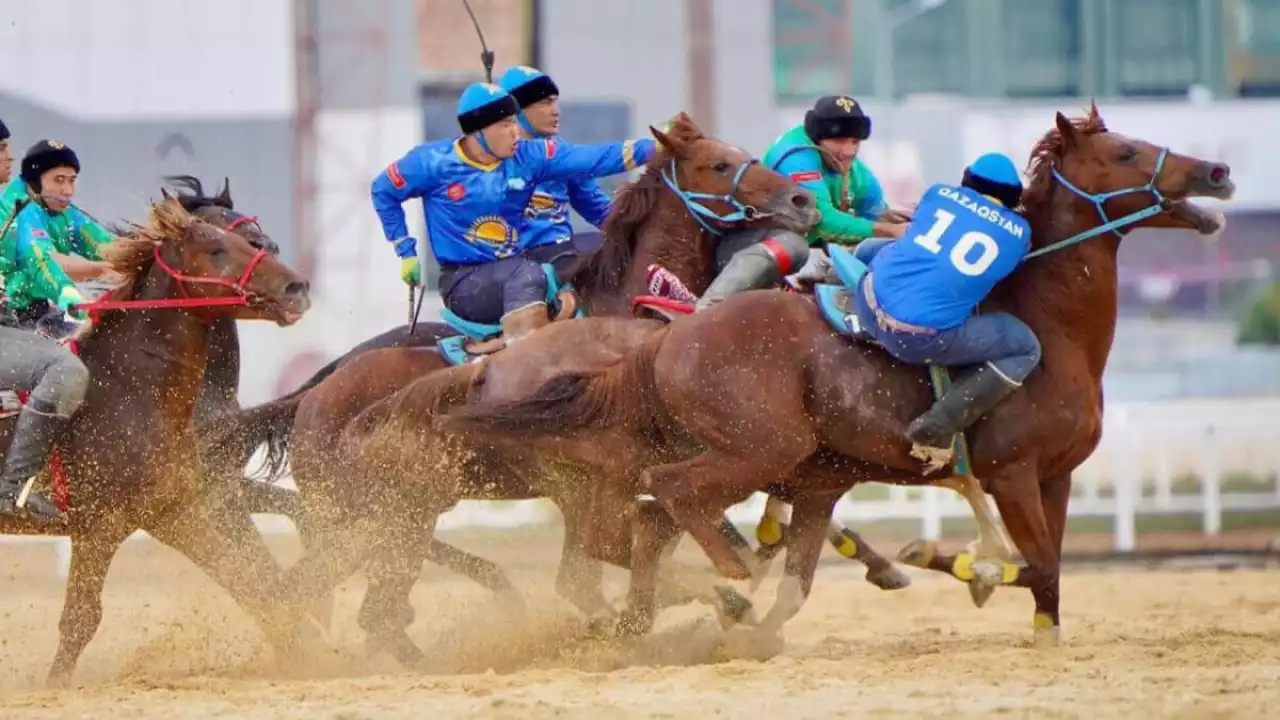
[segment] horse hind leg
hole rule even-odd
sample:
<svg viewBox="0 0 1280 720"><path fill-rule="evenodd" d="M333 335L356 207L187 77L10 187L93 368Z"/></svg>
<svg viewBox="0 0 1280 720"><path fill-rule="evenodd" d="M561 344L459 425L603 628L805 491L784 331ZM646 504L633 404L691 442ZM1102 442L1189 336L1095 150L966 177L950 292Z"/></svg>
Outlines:
<svg viewBox="0 0 1280 720"><path fill-rule="evenodd" d="M59 640L57 650L46 681L49 686L59 688L69 686L79 658L96 633L102 619L102 591L111 561L124 540L132 533L132 529L117 525L95 527L91 531L72 535L70 569L65 588L64 604L59 622Z"/></svg>
<svg viewBox="0 0 1280 720"><path fill-rule="evenodd" d="M910 577L877 551L855 531L832 519L828 527L827 540L842 557L863 563L867 568L866 581L883 590L896 590L908 587L911 582ZM768 567L779 552L786 546L789 529L787 521L788 508L787 504L771 495L767 499L763 515L756 534L760 545L756 552L756 557L763 567L751 580L751 591L755 591L768 572Z"/></svg>
<svg viewBox="0 0 1280 720"><path fill-rule="evenodd" d="M979 525L979 539L969 545L965 552L951 556L940 555L934 542L922 540L913 541L900 551L898 559L905 564L945 572L967 583L972 601L979 608L983 607L997 588L1017 572L1013 546L998 515L993 513L979 481L971 476L954 476L934 483L937 487L945 487L962 495L968 503Z"/></svg>

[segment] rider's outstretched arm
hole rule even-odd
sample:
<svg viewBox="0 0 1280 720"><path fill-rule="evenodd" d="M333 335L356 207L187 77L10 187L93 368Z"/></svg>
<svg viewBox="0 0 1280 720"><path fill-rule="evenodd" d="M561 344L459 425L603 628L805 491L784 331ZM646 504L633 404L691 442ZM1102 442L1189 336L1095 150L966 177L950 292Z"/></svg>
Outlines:
<svg viewBox="0 0 1280 720"><path fill-rule="evenodd" d="M65 212L72 228L71 239L73 249L77 254L94 261L102 259L101 248L115 241L115 236L101 224L73 205L67 208Z"/></svg>
<svg viewBox="0 0 1280 720"><path fill-rule="evenodd" d="M412 198L420 198L430 193L437 183L435 168L425 161L424 145L412 149L399 159L391 164L372 181L371 188L372 202L380 220L386 241L394 243L397 256L403 258L416 256L416 244L410 236L402 203Z"/></svg>
<svg viewBox="0 0 1280 720"><path fill-rule="evenodd" d="M596 179L584 179L586 180L568 182L566 186L568 198L571 206L577 212L588 222L598 228L602 227L611 207L612 201Z"/></svg>
<svg viewBox="0 0 1280 720"><path fill-rule="evenodd" d="M513 158L519 168L531 174L534 184L549 180L567 181L603 177L628 171L647 162L656 151L656 141L648 138L603 144L571 145L558 139L538 139L521 141Z"/></svg>

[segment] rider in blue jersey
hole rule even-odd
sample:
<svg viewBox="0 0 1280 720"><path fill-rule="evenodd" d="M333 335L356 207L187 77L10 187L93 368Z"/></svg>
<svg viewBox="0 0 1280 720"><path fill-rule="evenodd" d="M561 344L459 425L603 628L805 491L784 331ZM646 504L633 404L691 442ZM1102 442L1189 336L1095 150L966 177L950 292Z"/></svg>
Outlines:
<svg viewBox="0 0 1280 720"><path fill-rule="evenodd" d="M980 365L974 373L955 383L928 411L910 424L906 434L916 447L912 453L923 459L948 456L953 437L1017 389L1038 363L1042 352L1037 337L1024 322L1006 313L975 314L977 307L995 285L1017 267L1030 248L1031 227L1014 209L1021 203L1022 183L1014 163L1002 154L983 155L966 169L960 186L938 184L928 188L916 209L913 220L900 240L864 241L855 252L870 267L854 294L860 324L897 359L913 364Z"/></svg>
<svg viewBox="0 0 1280 720"><path fill-rule="evenodd" d="M519 104L508 92L494 85L476 82L465 90L459 102L458 117L462 137L417 146L377 176L370 190L387 239L392 242L401 261L401 277L406 283L419 284L421 273L414 239L410 237L401 204L412 197L422 198L432 250L441 268L440 286L445 305L461 318L478 323L500 323L507 345L550 322L546 301L547 280L538 262L520 255L528 248L523 215L537 186L548 181L573 181L622 173L648 161L655 151L655 141L647 139L597 145L569 145L557 139L519 139L517 119Z"/></svg>
<svg viewBox="0 0 1280 720"><path fill-rule="evenodd" d="M611 198L593 177L574 181L547 181L538 185L524 214L525 220L522 231L528 242L527 257L539 262L550 262L560 271L562 281L568 280L564 274L575 257L592 252L600 246L603 237L601 232L575 232L570 219L570 209L575 210L588 222L597 228L602 227L611 206ZM515 98L521 109L517 119L523 138L556 138L560 129L559 88L550 77L536 69L524 66L513 66L503 73L498 84Z"/></svg>

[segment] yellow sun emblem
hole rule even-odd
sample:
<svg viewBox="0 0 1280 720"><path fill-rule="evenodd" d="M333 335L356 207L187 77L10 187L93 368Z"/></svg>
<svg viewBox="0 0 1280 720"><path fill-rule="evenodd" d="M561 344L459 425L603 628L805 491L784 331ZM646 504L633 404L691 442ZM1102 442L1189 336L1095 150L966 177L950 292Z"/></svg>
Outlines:
<svg viewBox="0 0 1280 720"><path fill-rule="evenodd" d="M500 216L486 216L476 220L471 226L466 235L467 240L474 244L486 245L495 249L497 257L509 257L516 251L518 233L510 227Z"/></svg>
<svg viewBox="0 0 1280 720"><path fill-rule="evenodd" d="M857 106L856 102L850 98L846 97L840 97L834 102L847 113L852 113Z"/></svg>

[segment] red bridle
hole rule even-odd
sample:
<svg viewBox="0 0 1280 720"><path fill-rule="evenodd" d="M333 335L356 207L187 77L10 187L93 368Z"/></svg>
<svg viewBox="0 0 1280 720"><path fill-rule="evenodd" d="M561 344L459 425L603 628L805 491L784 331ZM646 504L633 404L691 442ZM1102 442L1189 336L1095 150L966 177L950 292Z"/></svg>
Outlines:
<svg viewBox="0 0 1280 720"><path fill-rule="evenodd" d="M182 297L146 300L115 300L109 299L111 293L96 301L75 305L75 309L94 313L110 310L136 310L178 308L198 308L244 306L249 304L252 295L244 289L258 265L269 253L265 250L257 250L238 279L195 277L187 275L175 269L164 261L158 244L153 250L155 262L165 273L178 282ZM236 295L204 298L192 298L187 291L187 284L215 285L230 288ZM232 226L245 219L240 217Z"/></svg>

